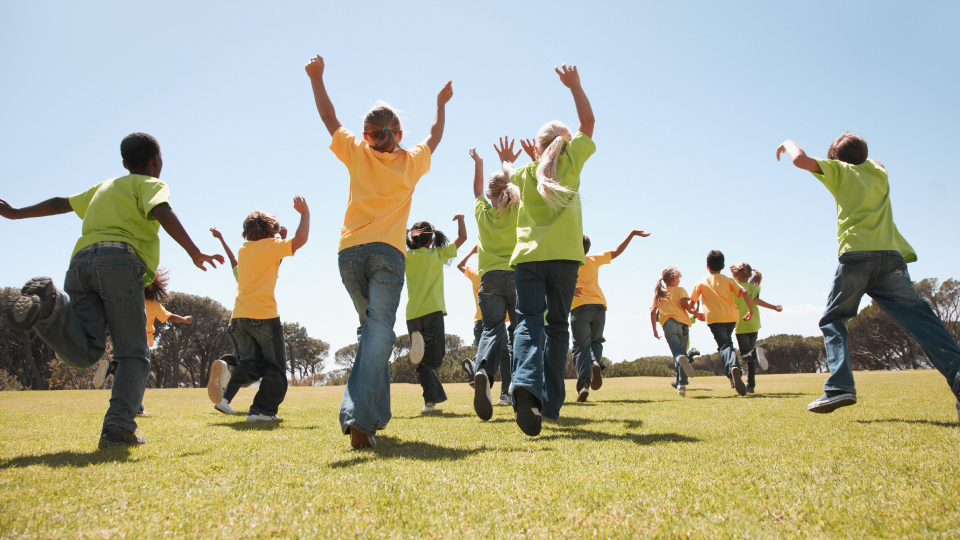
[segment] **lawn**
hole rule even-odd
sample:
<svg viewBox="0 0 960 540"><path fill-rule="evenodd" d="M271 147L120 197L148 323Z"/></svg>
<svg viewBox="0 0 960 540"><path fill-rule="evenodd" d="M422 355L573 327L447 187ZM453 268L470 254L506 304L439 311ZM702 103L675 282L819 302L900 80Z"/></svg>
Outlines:
<svg viewBox="0 0 960 540"><path fill-rule="evenodd" d="M386 537L466 538L653 537L669 538L960 537L960 432L953 398L939 373L925 372L857 373L860 404L824 416L805 412L806 403L819 396L824 375L774 375L758 377L758 393L740 399L722 377L694 378L685 399L678 397L666 378L618 378L606 380L586 404L567 403L559 423L545 423L541 437L527 438L516 427L510 407L496 406L492 421L483 423L473 415L471 389L465 384L449 385L449 400L434 414L422 415L419 385L393 385L393 418L374 451L353 451L336 425L342 387L291 388L279 412L284 422L258 426L215 412L203 389L148 390L140 430L148 444L134 449L95 450L109 391L0 392L0 535L4 538L245 538ZM233 407L245 411L255 390L242 390Z"/></svg>

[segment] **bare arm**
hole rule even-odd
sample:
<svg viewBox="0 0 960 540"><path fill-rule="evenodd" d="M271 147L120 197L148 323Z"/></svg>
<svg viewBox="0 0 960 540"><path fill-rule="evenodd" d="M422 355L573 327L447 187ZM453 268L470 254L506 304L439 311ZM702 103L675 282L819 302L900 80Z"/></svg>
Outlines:
<svg viewBox="0 0 960 540"><path fill-rule="evenodd" d="M478 246L475 245L471 251L463 258L457 266L457 269L464 273L465 273L467 263L470 258L474 254L478 252Z"/></svg>
<svg viewBox="0 0 960 540"><path fill-rule="evenodd" d="M782 312L782 305L773 305L768 303L764 301L758 297L754 300L754 304L758 306L773 310L778 312Z"/></svg>
<svg viewBox="0 0 960 540"><path fill-rule="evenodd" d="M175 314L171 314L168 319L168 322L177 323L181 323L191 325L193 320L192 316L185 316L183 317Z"/></svg>
<svg viewBox="0 0 960 540"><path fill-rule="evenodd" d="M749 293L744 289L740 287L740 294L746 303L749 309L749 311L743 318L744 321L749 321L752 317L754 313L754 303Z"/></svg>
<svg viewBox="0 0 960 540"><path fill-rule="evenodd" d="M653 332L655 338L660 339L660 336L658 335L657 324L659 313L659 309L655 306L651 308L650 315Z"/></svg>
<svg viewBox="0 0 960 540"><path fill-rule="evenodd" d="M232 251L227 244L223 238L221 233L215 228L211 228L210 230L214 237L220 240L221 244L225 251L230 262L232 267L236 267L238 263Z"/></svg>
<svg viewBox="0 0 960 540"><path fill-rule="evenodd" d="M483 158L477 153L475 147L468 152L475 163L475 170L473 186L475 198L483 196Z"/></svg>
<svg viewBox="0 0 960 540"><path fill-rule="evenodd" d="M631 240L634 236L647 237L651 234L642 232L644 231L635 230L628 235L625 239L615 250L611 252L611 259L614 259L620 255L626 248L629 244Z"/></svg>
<svg viewBox="0 0 960 540"><path fill-rule="evenodd" d="M68 213L73 211L68 198L62 197L55 197L31 206L20 208L13 207L0 198L0 216L13 220L18 219L43 217Z"/></svg>
<svg viewBox="0 0 960 540"><path fill-rule="evenodd" d="M298 228L291 242L291 247L294 254L307 242L309 234L310 216L310 212L307 203L304 198L298 195L294 199L294 208L301 216Z"/></svg>
<svg viewBox="0 0 960 540"><path fill-rule="evenodd" d="M336 116L334 107L327 93L323 80L324 63L323 58L319 55L314 56L305 67L307 73L311 80L316 106L319 113L330 135L332 135L343 126Z"/></svg>
<svg viewBox="0 0 960 540"><path fill-rule="evenodd" d="M221 255L208 255L201 253L199 249L194 243L187 233L176 215L168 203L164 203L153 208L151 213L169 235L186 251L193 261L195 265L202 270L206 271L205 263L210 263L213 268L216 268L215 261L223 264L225 261Z"/></svg>
<svg viewBox="0 0 960 540"><path fill-rule="evenodd" d="M448 81L441 90L437 98L437 109L435 118L428 137L424 142L430 149L431 153L434 153L442 137L445 123L445 105L453 96L452 81Z"/></svg>
<svg viewBox="0 0 960 540"><path fill-rule="evenodd" d="M458 221L458 236L455 242L455 246L459 249L466 240L467 239L467 235L464 218L464 214L459 214L454 217L453 221Z"/></svg>
<svg viewBox="0 0 960 540"><path fill-rule="evenodd" d="M778 147L776 157L779 162L782 153L786 152L789 156L793 164L797 167L818 174L822 174L822 171L818 163L812 158L808 157L802 149L792 140L788 140Z"/></svg>
<svg viewBox="0 0 960 540"><path fill-rule="evenodd" d="M590 103L581 86L579 74L575 65L567 67L564 63L560 68L555 68L555 70L560 77L562 83L571 90L574 100L580 124L577 130L592 139L594 130L595 118Z"/></svg>

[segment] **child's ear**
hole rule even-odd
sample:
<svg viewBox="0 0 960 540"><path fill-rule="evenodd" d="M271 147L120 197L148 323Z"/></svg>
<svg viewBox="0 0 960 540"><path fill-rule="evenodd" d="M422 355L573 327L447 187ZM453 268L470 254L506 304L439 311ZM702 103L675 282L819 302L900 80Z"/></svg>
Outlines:
<svg viewBox="0 0 960 540"><path fill-rule="evenodd" d="M398 142L402 141L403 135L403 131L400 131L397 135L396 137Z"/></svg>
<svg viewBox="0 0 960 540"><path fill-rule="evenodd" d="M125 159L122 163L122 165L125 169L129 171L130 169L130 168L126 162Z"/></svg>
<svg viewBox="0 0 960 540"><path fill-rule="evenodd" d="M375 144L373 140L371 138L368 133L364 132L363 135L363 140L367 142L370 146L371 145Z"/></svg>

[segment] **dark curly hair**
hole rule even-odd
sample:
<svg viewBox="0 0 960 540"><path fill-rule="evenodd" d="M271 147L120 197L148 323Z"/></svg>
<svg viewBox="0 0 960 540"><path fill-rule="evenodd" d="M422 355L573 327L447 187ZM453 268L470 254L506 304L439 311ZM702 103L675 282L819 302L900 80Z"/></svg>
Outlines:
<svg viewBox="0 0 960 540"><path fill-rule="evenodd" d="M259 210L255 210L243 221L243 230L242 237L249 241L256 241L273 237L279 232L280 226L278 219L274 216Z"/></svg>
<svg viewBox="0 0 960 540"><path fill-rule="evenodd" d="M166 289L169 281L169 271L163 268L158 268L155 274L154 281L144 289L145 299L155 301L161 303L168 301L170 296Z"/></svg>
<svg viewBox="0 0 960 540"><path fill-rule="evenodd" d="M136 169L146 166L152 158L160 154L160 147L158 141L152 136L145 133L138 132L125 136L121 142L120 149L123 162L129 169Z"/></svg>

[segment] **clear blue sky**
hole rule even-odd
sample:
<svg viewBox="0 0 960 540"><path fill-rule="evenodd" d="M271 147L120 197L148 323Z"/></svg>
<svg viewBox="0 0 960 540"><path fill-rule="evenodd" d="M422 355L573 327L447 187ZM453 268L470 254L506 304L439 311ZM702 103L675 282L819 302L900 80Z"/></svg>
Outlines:
<svg viewBox="0 0 960 540"><path fill-rule="evenodd" d="M846 129L866 137L873 157L889 168L895 221L920 256L909 268L914 279L960 277L955 217L959 200L954 157L960 144L957 90L960 86L959 3L831 2L794 3L486 2L341 3L330 9L313 2L270 4L223 2L5 2L0 5L0 197L18 206L75 193L122 173L118 142L129 132L146 131L160 140L172 205L196 242L208 253L221 251L207 229L216 225L237 250L243 218L256 207L277 214L289 228L297 225L292 196L302 194L313 209L310 242L281 268L276 294L282 320L298 322L335 349L353 341L357 317L339 279L335 254L347 198L348 173L328 149L330 139L317 115L304 65L314 53L326 57L328 89L343 125L359 132L363 113L379 98L404 111L405 143L426 137L440 86L452 78L455 94L447 109L447 127L431 168L415 192L410 221L427 219L455 236L454 213L472 214L472 163L466 151L476 145L492 171L496 136L530 137L549 119L577 125L572 99L552 70L562 62L577 64L596 115L596 154L585 167L582 183L584 228L597 252L614 248L632 228L649 231L599 276L609 302L605 355L616 361L669 352L666 343L653 339L647 314L654 285L665 265L678 265L688 288L706 273L705 256L711 248L724 251L728 264L745 260L764 272L762 299L785 306L784 314L763 311L761 337L779 332L814 335L836 265L836 215L832 197L812 176L774 158L777 144L791 137L812 155L823 157L830 142ZM82 222L73 215L0 224L0 284L19 286L33 275L53 275L60 284ZM173 290L212 297L232 309L235 285L228 269L200 272L168 236L162 234L162 264L171 270ZM469 282L451 266L446 272L447 331L470 339L474 309ZM694 326L693 344L710 353L716 349L704 324ZM476 223L471 218L463 256L476 239ZM403 293L396 330L405 333Z"/></svg>

